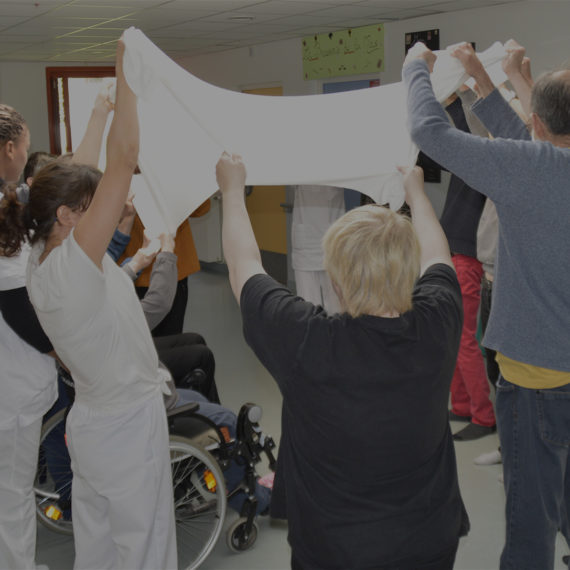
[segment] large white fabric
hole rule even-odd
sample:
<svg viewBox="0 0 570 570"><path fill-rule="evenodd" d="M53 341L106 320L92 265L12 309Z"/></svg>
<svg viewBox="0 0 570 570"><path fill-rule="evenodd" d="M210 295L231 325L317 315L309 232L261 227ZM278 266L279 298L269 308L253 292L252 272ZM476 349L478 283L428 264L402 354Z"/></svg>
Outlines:
<svg viewBox="0 0 570 570"><path fill-rule="evenodd" d="M28 425L42 417L57 398L56 371L54 359L41 353L18 336L0 315L0 381L2 385L2 396L0 400L0 429L11 427L18 423L22 426ZM26 267L30 251L29 246L24 244L21 253L17 256L8 258L0 256L0 290L9 290L24 287Z"/></svg>
<svg viewBox="0 0 570 570"><path fill-rule="evenodd" d="M402 178L395 167L414 164L418 151L410 139L406 125L406 99L403 85L398 83L356 91L321 95L273 97L238 93L213 86L195 77L172 61L138 30L131 28L124 33L125 46L124 67L127 81L138 97L141 140L139 164L149 189L145 196L138 196L139 204L145 202L142 223L174 233L178 225L216 190L215 165L223 151L242 155L247 169L247 185L282 185L315 184L350 188L361 191L381 203L390 203L395 209L403 203ZM441 101L466 80L461 64L446 52L438 52L438 60L433 75L434 88ZM484 65L489 67L501 60L505 52L499 43L480 55Z"/></svg>

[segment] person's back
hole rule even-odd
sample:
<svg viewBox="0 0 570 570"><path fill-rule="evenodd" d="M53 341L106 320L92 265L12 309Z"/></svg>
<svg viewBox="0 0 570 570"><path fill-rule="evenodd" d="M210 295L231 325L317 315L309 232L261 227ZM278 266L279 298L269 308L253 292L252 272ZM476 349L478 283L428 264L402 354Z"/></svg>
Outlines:
<svg viewBox="0 0 570 570"><path fill-rule="evenodd" d="M232 288L241 308L246 340L277 382L283 395L282 432L275 485L284 487L293 568L361 569L376 568L452 569L459 538L468 531L468 521L459 492L454 452L447 416L447 396L457 353L462 323L461 295L444 234L423 189L423 172L417 167L405 173L404 186L413 221L376 204L351 210L330 227L323 239L324 266L339 297L343 314L331 316L294 295L265 274L242 198L246 172L238 156L223 155L217 166L217 179L224 198L223 242Z"/></svg>
<svg viewBox="0 0 570 570"><path fill-rule="evenodd" d="M396 563L408 567L455 550L458 536L466 532L468 524L459 492L454 451L447 415L448 394L461 332L461 299L454 272L443 264L428 268L416 287L412 309L396 319L365 315L354 318L346 313L329 318L319 308L297 299L266 276L255 276L245 285L241 300L242 310L247 313L261 296L270 308L259 307L260 320L251 317L243 322L246 339L278 382L284 396L283 429L280 452L288 504L300 505L300 509L288 509L291 543L301 568L377 568Z"/></svg>
<svg viewBox="0 0 570 570"><path fill-rule="evenodd" d="M570 69L546 73L532 87L524 78L522 68L523 48L512 41L502 64L512 84L517 84L530 102L532 141L525 125L505 101L486 73L470 44L460 44L452 52L476 81L481 98L473 105L473 109L495 140L480 139L452 130L446 124L432 90L428 72L436 57L425 47L408 54L402 74L408 87L408 104L412 137L423 150L492 199L496 206L499 226L498 252L493 290L493 304L484 343L496 351L500 374L497 384L496 404L506 496L506 522L505 543L500 562L500 569L553 568L556 536L559 530L570 541L567 513L570 499L567 478L569 466L568 445L569 440L570 358L567 335L570 328L570 298L567 285L570 278L567 260L570 255L570 229L566 215L570 208Z"/></svg>

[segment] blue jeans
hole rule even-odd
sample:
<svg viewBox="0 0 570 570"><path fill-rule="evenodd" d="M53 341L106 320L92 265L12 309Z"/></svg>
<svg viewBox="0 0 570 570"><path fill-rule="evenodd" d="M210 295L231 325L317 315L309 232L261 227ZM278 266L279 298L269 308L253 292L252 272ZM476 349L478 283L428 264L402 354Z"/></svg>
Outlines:
<svg viewBox="0 0 570 570"><path fill-rule="evenodd" d="M500 563L500 570L550 570L554 568L555 540L559 529L570 545L568 513L570 508L570 465L569 456L570 434L570 384L552 389L541 390L524 388L506 381L501 374L497 384L496 407L504 473L506 497L506 540Z"/></svg>

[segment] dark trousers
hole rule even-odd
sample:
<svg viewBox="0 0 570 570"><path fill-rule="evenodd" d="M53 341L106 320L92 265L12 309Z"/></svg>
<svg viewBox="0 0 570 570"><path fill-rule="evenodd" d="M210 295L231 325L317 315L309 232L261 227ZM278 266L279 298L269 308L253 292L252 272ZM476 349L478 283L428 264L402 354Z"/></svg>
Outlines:
<svg viewBox="0 0 570 570"><path fill-rule="evenodd" d="M488 280L483 274L481 286L480 314L482 333L484 334L486 330L491 309L492 297L492 292L493 282ZM492 385L496 388L497 381L499 376L499 368L496 359L496 351L485 347L485 354L486 370L487 376Z"/></svg>
<svg viewBox="0 0 570 570"><path fill-rule="evenodd" d="M214 376L215 372L215 360L212 352L201 335L191 332L167 336L155 337L154 341L159 359L169 370L177 387L191 388L201 393L211 402L220 403ZM192 381L191 385L185 382L194 369L201 369L206 376L202 379L198 379L198 385Z"/></svg>
<svg viewBox="0 0 570 570"><path fill-rule="evenodd" d="M382 565L378 566L376 570L453 570L458 545L458 541L450 549L428 561L409 565L407 564L402 565L400 564L386 566ZM293 552L291 560L291 570L305 570L295 557Z"/></svg>

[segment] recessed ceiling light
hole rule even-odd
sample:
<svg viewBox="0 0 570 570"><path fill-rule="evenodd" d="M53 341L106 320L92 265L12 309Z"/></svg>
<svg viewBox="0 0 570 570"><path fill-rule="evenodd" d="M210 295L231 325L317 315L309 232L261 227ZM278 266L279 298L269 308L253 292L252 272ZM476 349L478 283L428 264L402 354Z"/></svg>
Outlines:
<svg viewBox="0 0 570 570"><path fill-rule="evenodd" d="M255 18L251 16L234 16L229 18L231 21L242 22L250 22L254 21Z"/></svg>

